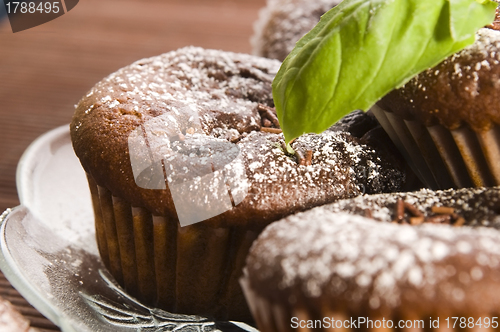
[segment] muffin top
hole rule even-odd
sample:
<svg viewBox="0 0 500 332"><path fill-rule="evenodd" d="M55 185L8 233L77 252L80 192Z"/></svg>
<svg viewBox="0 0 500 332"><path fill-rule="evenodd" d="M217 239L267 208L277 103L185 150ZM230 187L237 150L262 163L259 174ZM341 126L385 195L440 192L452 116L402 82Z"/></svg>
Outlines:
<svg viewBox="0 0 500 332"><path fill-rule="evenodd" d="M497 286L500 279L500 232L491 229L462 227L458 228L442 225L423 225L418 227L378 222L359 216L333 212L322 206L306 212L290 216L267 227L254 244L247 259L247 273L251 288L259 295L282 304L284 300L293 306L307 305L310 310L324 313L349 312L364 313L373 316L389 314L404 317L421 317L426 314L431 315L463 314L470 315L497 312L500 304L500 293Z"/></svg>
<svg viewBox="0 0 500 332"><path fill-rule="evenodd" d="M391 92L379 101L378 105L384 110L396 113L407 119L416 119L428 126L440 124L451 130L467 125L475 131L480 132L489 130L493 124L500 124L500 34L498 22L499 16L497 9L497 21L487 28L480 29L476 35L476 40L474 44L451 56L436 66L419 74L402 87Z"/></svg>
<svg viewBox="0 0 500 332"><path fill-rule="evenodd" d="M262 114L273 120L271 84L280 62L247 55L189 47L148 59L141 60L112 74L97 84L78 104L70 127L74 149L84 168L97 183L134 206L146 208L154 214L180 220L180 214L200 209L206 212L206 223L215 226L238 224L260 229L268 223L291 213L362 193L397 191L404 182L405 176L389 159L348 133L330 130L320 135L305 135L291 143L295 152L289 153L283 146L284 140L277 127ZM357 171L361 167L365 167L365 172Z"/></svg>
<svg viewBox="0 0 500 332"><path fill-rule="evenodd" d="M283 61L293 49L297 41L313 28L320 20L321 16L329 10L340 3L340 0L268 0L266 7L261 10L259 19L254 26L255 33L251 40L253 47L253 53L256 55L276 59Z"/></svg>
<svg viewBox="0 0 500 332"><path fill-rule="evenodd" d="M395 222L421 224L426 222L435 223L443 223L456 224L458 220L460 225L492 227L498 229L500 228L500 187L477 188L453 189L433 191L429 189L424 189L414 192L371 195L365 195L350 199L341 200L325 206L327 210L334 212L345 212L369 217L376 220L386 222ZM402 213L398 211L398 206L403 203Z"/></svg>

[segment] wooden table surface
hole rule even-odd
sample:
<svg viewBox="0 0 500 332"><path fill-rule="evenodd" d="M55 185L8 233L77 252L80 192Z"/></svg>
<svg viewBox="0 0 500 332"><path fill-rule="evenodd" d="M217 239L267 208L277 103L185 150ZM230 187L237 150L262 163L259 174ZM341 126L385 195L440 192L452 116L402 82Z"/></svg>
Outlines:
<svg viewBox="0 0 500 332"><path fill-rule="evenodd" d="M247 53L251 51L249 39L253 31L252 24L257 19L259 9L265 5L265 0L80 0L79 4L71 11L55 20L34 28L13 34L6 18L0 21L0 210L19 205L15 184L15 174L16 166L23 152L34 139L55 127L69 123L76 103L94 84L107 75L138 59L156 55L185 46L191 45ZM32 326L48 331L53 331L58 329L27 304L0 273L0 295L9 300L32 322Z"/></svg>

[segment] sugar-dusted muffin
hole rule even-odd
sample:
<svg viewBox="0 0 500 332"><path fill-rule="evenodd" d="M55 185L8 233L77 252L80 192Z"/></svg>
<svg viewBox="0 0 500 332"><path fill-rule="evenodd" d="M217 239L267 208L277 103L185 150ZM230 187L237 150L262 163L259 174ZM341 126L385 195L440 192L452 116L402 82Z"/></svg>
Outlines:
<svg viewBox="0 0 500 332"><path fill-rule="evenodd" d="M266 6L262 9L258 20L254 25L255 32L251 39L254 54L260 56L276 59L283 61L295 46L296 42L308 32L319 22L322 15L342 1L340 0L268 0Z"/></svg>
<svg viewBox="0 0 500 332"><path fill-rule="evenodd" d="M245 276L242 280L242 285L260 331L290 331L303 330L326 331L335 328L345 331L447 331L480 330L493 331L498 325L500 302L500 232L494 229L425 224L420 226L414 226L375 221L361 216L334 212L322 206L286 218L267 227L254 243L248 256Z"/></svg>
<svg viewBox="0 0 500 332"><path fill-rule="evenodd" d="M497 21L489 27L479 30L474 44L451 56L435 67L427 70L418 75L401 88L392 91L372 108L374 114L420 178L431 188L438 189L500 185L500 140L500 42L499 19L497 9Z"/></svg>
<svg viewBox="0 0 500 332"><path fill-rule="evenodd" d="M148 59L141 60L114 73L97 84L78 104L71 126L71 133L74 149L88 175L95 213L97 239L101 257L113 276L131 294L149 304L180 313L206 315L216 318L247 321L251 318L238 282L251 243L266 225L287 215L340 199L364 193L390 192L400 190L405 181L405 171L381 149L365 144L345 130L356 130L356 135L363 136L366 130L347 120L321 135L305 135L291 143L293 151L286 149L273 106L271 84L280 62L248 55L189 47Z"/></svg>

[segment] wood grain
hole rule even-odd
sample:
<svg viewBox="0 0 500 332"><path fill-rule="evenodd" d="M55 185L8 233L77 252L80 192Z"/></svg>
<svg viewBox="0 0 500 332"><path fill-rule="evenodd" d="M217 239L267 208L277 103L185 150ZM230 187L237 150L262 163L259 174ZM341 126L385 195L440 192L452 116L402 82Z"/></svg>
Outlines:
<svg viewBox="0 0 500 332"><path fill-rule="evenodd" d="M259 9L265 4L265 0L105 0L81 0L75 8L62 17L38 27L13 34L7 20L0 20L0 211L19 204L15 184L15 170L22 153L35 138L51 129L70 122L75 104L96 82L121 67L141 58L152 56L185 46L192 45L223 50L249 53L251 49L249 39L253 31L252 24L257 19ZM0 280L0 294L13 302L36 326L51 332L55 327L27 304L1 275Z"/></svg>

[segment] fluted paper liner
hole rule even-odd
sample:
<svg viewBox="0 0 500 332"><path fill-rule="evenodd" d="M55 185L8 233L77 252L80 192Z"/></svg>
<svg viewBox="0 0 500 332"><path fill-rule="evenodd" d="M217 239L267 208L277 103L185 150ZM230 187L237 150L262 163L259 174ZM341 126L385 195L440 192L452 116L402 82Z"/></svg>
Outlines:
<svg viewBox="0 0 500 332"><path fill-rule="evenodd" d="M453 130L448 130L444 126L438 125L427 127L417 121L404 119L394 113L386 111L376 105L372 107L372 112L398 148L419 178L432 189L436 189L500 186L500 126L494 125L490 130L483 132L476 132L466 126Z"/></svg>
<svg viewBox="0 0 500 332"><path fill-rule="evenodd" d="M408 313L404 315L397 315L389 312L385 315L377 314L372 316L372 313L363 311L358 312L334 311L329 308L328 302L334 302L334 299L325 299L322 310L313 310L300 300L291 305L285 297L281 303L274 303L259 294L251 288L248 276L244 273L240 280L240 283L243 290L249 306L258 328L262 332L282 332L305 331L348 331L389 332L397 331L410 332L417 332L430 331L439 332L478 331L496 331L499 329L491 327L487 328L478 326L472 329L460 328L459 323L452 327L454 321L452 317L474 317L474 323L480 318L476 315L471 316L458 314L454 314L447 312L447 308L443 308L443 312L436 316L424 315L420 316L414 313ZM375 321L392 321L394 327L390 328L388 326L377 328L373 322L373 326L366 326L367 324L353 326L345 325L339 328L325 325L321 328L309 329L311 328L294 328L292 323L297 321L308 322L323 323L326 317L330 324L332 317L336 321L347 321L351 322L351 316L354 321L362 317ZM413 325L411 328L398 328L399 321L408 322L423 321L424 325L422 329ZM432 328L430 321L438 318L439 316L439 327ZM486 313L480 317L497 317L497 314ZM446 318L450 317L450 327L447 326Z"/></svg>
<svg viewBox="0 0 500 332"><path fill-rule="evenodd" d="M97 242L102 260L116 280L131 295L148 304L172 312L187 314L204 315L221 320L229 319L248 322L252 320L238 281L245 263L245 259L252 243L257 238L257 233L243 229L234 228L213 228L201 223L184 227L161 216L155 216L143 208L131 206L127 201L115 196L107 189L97 185L91 176L87 174L90 187L95 216Z"/></svg>

